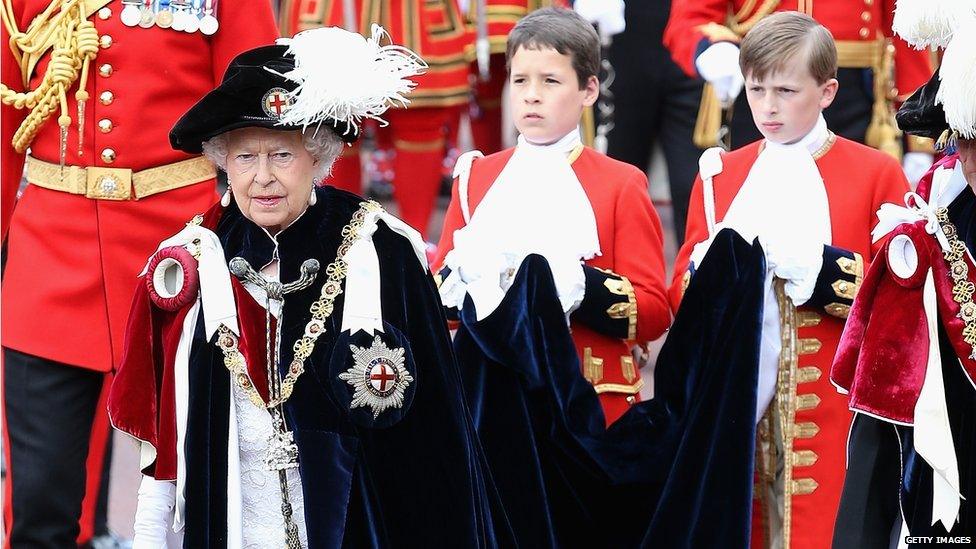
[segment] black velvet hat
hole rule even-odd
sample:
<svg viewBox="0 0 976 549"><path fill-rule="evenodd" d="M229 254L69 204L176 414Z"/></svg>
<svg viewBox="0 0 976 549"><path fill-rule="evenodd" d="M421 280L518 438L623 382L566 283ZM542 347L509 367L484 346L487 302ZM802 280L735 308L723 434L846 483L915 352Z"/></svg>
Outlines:
<svg viewBox="0 0 976 549"><path fill-rule="evenodd" d="M899 128L904 132L909 134L938 140L949 127L942 104L936 104L936 97L939 91L940 83L939 73L935 72L927 83L915 91L902 105L896 113L896 118Z"/></svg>
<svg viewBox="0 0 976 549"><path fill-rule="evenodd" d="M372 37L368 38L336 27L319 28L305 31L287 39L280 39L276 45L263 46L244 52L232 60L219 86L205 96L177 121L169 135L172 148L190 153L201 153L203 142L225 132L244 127L259 127L287 130L328 127L349 144L358 138L361 120L369 118L378 119L390 106L407 104L405 96L415 85L409 78L423 73L427 67L423 60L407 49L393 44L381 45L381 41L388 41L388 35L381 27L374 25Z"/></svg>

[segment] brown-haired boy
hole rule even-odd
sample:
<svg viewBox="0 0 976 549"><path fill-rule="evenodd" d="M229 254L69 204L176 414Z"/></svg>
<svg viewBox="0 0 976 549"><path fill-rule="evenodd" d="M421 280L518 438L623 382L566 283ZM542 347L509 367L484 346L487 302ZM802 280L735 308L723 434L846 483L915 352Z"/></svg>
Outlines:
<svg viewBox="0 0 976 549"><path fill-rule="evenodd" d="M609 158L581 144L577 125L584 107L593 105L598 95L599 39L593 27L572 11L546 7L521 19L508 37L507 58L513 121L521 134L517 146L483 158L477 151L461 158L455 171L456 180L433 267L445 275L440 291L447 306L461 306L466 295L473 299L479 319L489 314L501 300L523 258L533 252L547 257L564 309L568 314L583 372L599 394L608 424L618 418L639 398L642 381L629 346L658 338L668 326L671 318L665 290L661 225L648 197L646 175L632 166Z"/></svg>
<svg viewBox="0 0 976 549"><path fill-rule="evenodd" d="M749 105L756 125L766 138L724 155L717 148L705 152L700 162L700 174L692 190L686 240L677 257L671 293L672 305L678 308L683 291L715 233L728 226L748 239L759 238L767 257L767 280L758 390L757 484L753 517L753 546L829 547L844 477L846 438L851 419L846 399L829 384L828 372L844 323L868 262L873 255L871 231L877 221L875 213L884 202L900 202L909 187L898 163L888 155L832 134L820 113L832 102L837 91L837 55L831 33L808 16L795 12L782 12L763 18L741 42L740 61Z"/></svg>

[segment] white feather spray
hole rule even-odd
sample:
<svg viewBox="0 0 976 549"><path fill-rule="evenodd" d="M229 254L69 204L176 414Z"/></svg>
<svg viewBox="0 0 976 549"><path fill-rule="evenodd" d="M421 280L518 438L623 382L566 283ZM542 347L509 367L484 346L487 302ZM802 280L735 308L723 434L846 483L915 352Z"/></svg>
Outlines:
<svg viewBox="0 0 976 549"><path fill-rule="evenodd" d="M350 131L358 132L363 119L374 119L385 125L381 115L392 106L405 106L410 102L405 96L417 85L410 78L424 73L428 66L419 56L407 48L393 44L381 45L382 41L390 36L381 26L373 24L370 38L336 27L318 28L301 32L290 38L279 39L278 43L289 46L288 53L295 57L295 68L281 76L299 84L291 94L293 103L281 117L280 124L307 127L331 120L347 123Z"/></svg>

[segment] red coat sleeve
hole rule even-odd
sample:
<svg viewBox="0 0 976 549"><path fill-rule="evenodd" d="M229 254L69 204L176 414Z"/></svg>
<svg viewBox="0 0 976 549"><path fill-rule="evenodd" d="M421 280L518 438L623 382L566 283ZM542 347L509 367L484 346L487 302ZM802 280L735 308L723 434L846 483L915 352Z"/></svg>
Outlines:
<svg viewBox="0 0 976 549"><path fill-rule="evenodd" d="M737 35L724 25L730 6L729 0L672 0L671 13L664 33L663 42L670 52L673 59L689 76L696 77L697 73L694 62L698 45L703 39L713 42L726 41L739 42Z"/></svg>
<svg viewBox="0 0 976 549"><path fill-rule="evenodd" d="M231 60L242 52L256 47L273 44L279 36L273 12L269 3L265 0L251 0L248 7L227 3L221 5L226 8L218 15L220 22L220 29L213 35L211 50L215 85L221 81L224 73Z"/></svg>
<svg viewBox="0 0 976 549"><path fill-rule="evenodd" d="M0 196L0 238L5 240L17 198L17 194L24 171L24 154L15 152L12 143L14 134L26 116L28 110L19 110L4 104L0 109L3 113L0 117L0 139L2 143L0 147ZM24 90L19 67L9 47L9 35L5 25L0 25L0 70L0 80L11 89L19 91Z"/></svg>
<svg viewBox="0 0 976 549"><path fill-rule="evenodd" d="M452 186L451 199L445 214L444 221L434 260L431 263L431 271L436 275L443 268L443 264L446 254L453 249L453 235L455 231L461 228L465 225L460 206L458 187L458 180L456 177Z"/></svg>
<svg viewBox="0 0 976 549"><path fill-rule="evenodd" d="M632 175L618 195L615 209L614 260L613 272L628 278L634 289L637 307L637 328L636 333L638 341L651 341L657 339L671 324L671 309L668 303L665 286L665 266L663 254L663 235L660 221L647 193L647 179L644 173L634 169Z"/></svg>
<svg viewBox="0 0 976 549"><path fill-rule="evenodd" d="M669 289L669 297L671 305L673 311L677 311L684 293L685 277L688 270L691 254L695 245L708 239L708 230L704 212L702 181L700 175L695 180L690 196L687 218L685 241L681 246L676 257L671 285Z"/></svg>

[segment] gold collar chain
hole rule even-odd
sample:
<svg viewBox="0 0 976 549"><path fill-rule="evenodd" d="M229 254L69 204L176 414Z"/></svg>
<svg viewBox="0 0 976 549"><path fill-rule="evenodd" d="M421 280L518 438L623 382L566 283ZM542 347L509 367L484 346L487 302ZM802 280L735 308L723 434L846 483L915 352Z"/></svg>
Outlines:
<svg viewBox="0 0 976 549"><path fill-rule="evenodd" d="M273 408L287 401L293 391L295 383L304 370L304 362L312 353L316 340L326 331L325 322L333 313L335 299L343 292L342 283L348 272L348 264L344 258L356 240L368 214L382 210L382 206L374 201L364 201L354 214L350 222L342 230L343 241L338 249L336 259L326 267L327 281L322 285L320 298L311 304L310 311L312 317L306 325L304 333L293 345L294 356L285 377L281 382L280 398L271 398L266 403L251 381L248 375L246 361L238 346L240 338L224 325L219 326L216 344L222 351L225 365L252 403L259 408Z"/></svg>

